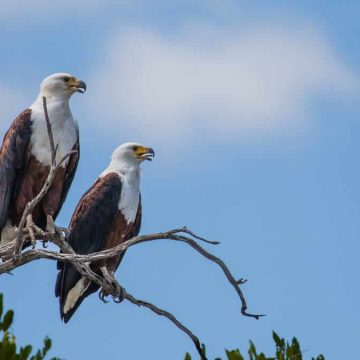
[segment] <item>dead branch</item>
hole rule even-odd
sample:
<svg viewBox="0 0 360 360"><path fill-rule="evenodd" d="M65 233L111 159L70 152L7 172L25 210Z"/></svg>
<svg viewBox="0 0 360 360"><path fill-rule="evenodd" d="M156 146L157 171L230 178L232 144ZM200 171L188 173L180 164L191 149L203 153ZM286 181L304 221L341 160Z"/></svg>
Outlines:
<svg viewBox="0 0 360 360"><path fill-rule="evenodd" d="M43 102L43 106L44 112L47 128L48 135L49 139L51 156L51 162L53 167L56 166L56 153L57 149L55 148L52 130L52 126L50 121L48 113L47 102L46 97L44 97L42 98Z"/></svg>
<svg viewBox="0 0 360 360"><path fill-rule="evenodd" d="M125 299L134 304L139 306L143 306L148 308L152 311L161 316L165 316L167 318L172 322L180 329L184 332L190 337L194 344L202 360L206 360L206 357L202 350L200 342L198 338L187 328L181 323L177 320L175 316L169 312L165 310L163 310L148 302L142 300L136 299L131 295L127 293L125 295Z"/></svg>
<svg viewBox="0 0 360 360"><path fill-rule="evenodd" d="M141 243L158 240L166 240L183 242L190 246L206 258L215 263L222 269L226 277L237 293L241 302L241 312L244 316L253 317L257 319L265 315L253 314L247 312L247 305L245 297L239 285L243 284L246 280L236 280L225 263L221 259L210 253L201 246L193 239L182 234L189 234L194 235L198 238L195 234L185 227L185 228L176 229L161 233L137 236L111 249L106 250L86 255L76 254L67 243L64 243L62 239L58 239L57 235L52 234L42 231L37 233L37 239L42 240L50 240L61 249L64 253L59 253L52 251L41 249L28 250L23 252L20 259L11 258L3 263L0 263L0 274L14 270L17 267L32 261L44 258L45 259L65 261L75 263L89 263L114 257L130 247ZM9 244L5 247L0 247L0 257L6 257L11 251ZM215 245L218 243L202 239L208 243Z"/></svg>
<svg viewBox="0 0 360 360"><path fill-rule="evenodd" d="M149 302L137 299L126 291L114 278L110 280L93 272L90 267L91 262L112 258L135 245L149 241L164 240L182 242L190 246L207 259L215 263L221 268L229 282L234 288L240 298L241 306L241 314L258 319L263 315L252 314L247 312L247 305L245 297L239 285L245 284L245 279L236 280L225 263L220 259L203 248L196 240L213 245L219 244L219 242L206 240L185 227L164 232L152 234L137 236L111 249L89 254L77 254L66 241L70 229L59 228L62 233L53 233L34 226L30 227L28 223L35 208L46 194L51 186L58 169L67 158L77 151L72 151L64 156L57 164L56 155L57 148L54 144L52 131L47 109L46 98L43 98L43 104L49 138L52 159L49 174L41 190L32 201L27 204L18 227L16 239L0 247L0 274L11 273L11 271L32 261L45 259L72 263L80 274L98 285L101 289L100 296L102 300L109 295L117 302L128 301L136 305L146 307L157 314L166 317L192 340L202 360L207 360L202 350L199 339L172 314L165 310L161 309ZM24 242L30 241L49 241L58 247L61 252L52 251L35 247L22 251Z"/></svg>

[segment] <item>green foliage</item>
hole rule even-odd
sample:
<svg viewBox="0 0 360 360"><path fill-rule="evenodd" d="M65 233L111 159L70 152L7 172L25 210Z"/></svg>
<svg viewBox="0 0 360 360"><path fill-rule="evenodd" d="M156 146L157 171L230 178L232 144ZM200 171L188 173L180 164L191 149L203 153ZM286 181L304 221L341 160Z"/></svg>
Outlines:
<svg viewBox="0 0 360 360"><path fill-rule="evenodd" d="M240 353L240 352L237 348L236 350L232 350L230 351L226 350L225 349L228 360L244 360L244 358ZM220 358L217 359L221 360Z"/></svg>
<svg viewBox="0 0 360 360"><path fill-rule="evenodd" d="M254 344L251 340L248 352L248 360L303 360L303 355L298 340L294 337L291 343L285 342L285 338L280 338L277 333L273 331L273 339L275 343L275 357L268 357L262 352L258 353ZM226 356L225 360L245 360L245 358L238 349L234 350L225 350ZM320 355L315 358L312 358L312 360L325 360L324 355ZM189 353L186 353L184 360L192 360L192 359ZM213 360L223 360L220 358L216 358ZM203 344L203 350L205 350L205 346Z"/></svg>
<svg viewBox="0 0 360 360"><path fill-rule="evenodd" d="M35 355L31 355L32 349L32 345L27 345L17 350L16 339L13 333L9 330L13 322L14 314L13 310L8 310L3 316L3 296L4 295L0 294L0 360L43 360L47 354L50 349L52 344L50 339L47 336L44 340L43 348L37 351ZM60 360L57 358L53 358L50 360Z"/></svg>

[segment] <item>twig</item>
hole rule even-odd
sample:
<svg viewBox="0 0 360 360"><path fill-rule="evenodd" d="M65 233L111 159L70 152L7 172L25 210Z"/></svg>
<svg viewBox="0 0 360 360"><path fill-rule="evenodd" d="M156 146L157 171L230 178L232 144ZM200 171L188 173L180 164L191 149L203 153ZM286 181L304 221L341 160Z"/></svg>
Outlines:
<svg viewBox="0 0 360 360"><path fill-rule="evenodd" d="M201 345L199 340L190 330L177 320L175 316L169 312L165 310L161 309L150 303L146 301L137 299L132 296L131 294L127 293L125 295L125 299L134 304L139 306L143 306L148 308L155 313L161 316L165 316L167 318L172 322L181 330L189 336L193 342L202 360L207 360L206 356L205 355L202 350Z"/></svg>
<svg viewBox="0 0 360 360"><path fill-rule="evenodd" d="M51 154L52 166L55 167L56 165L56 150L54 145L54 141L53 137L52 128L48 113L47 102L46 97L42 97L43 102L43 106L44 112L47 128L48 135L50 144L50 150Z"/></svg>
<svg viewBox="0 0 360 360"><path fill-rule="evenodd" d="M196 239L200 240L209 244L216 245L220 244L220 242L218 241L210 241L204 238L199 236L193 232L185 226L185 227L182 228L182 232L189 234L191 236Z"/></svg>
<svg viewBox="0 0 360 360"><path fill-rule="evenodd" d="M234 288L238 294L242 304L241 308L241 312L244 316L251 317L258 319L266 315L263 314L252 314L247 312L247 305L245 297L242 291L238 285L246 282L242 279L236 280L225 263L219 258L210 253L203 248L193 240L189 238L182 236L174 236L173 239L185 242L196 250L202 255L206 258L217 264L223 271L225 275L230 283Z"/></svg>

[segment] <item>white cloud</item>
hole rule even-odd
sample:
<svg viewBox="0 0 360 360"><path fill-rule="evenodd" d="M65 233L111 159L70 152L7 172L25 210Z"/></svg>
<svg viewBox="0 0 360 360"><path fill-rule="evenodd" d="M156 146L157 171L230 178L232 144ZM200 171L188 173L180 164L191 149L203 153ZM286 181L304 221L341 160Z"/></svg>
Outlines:
<svg viewBox="0 0 360 360"><path fill-rule="evenodd" d="M193 131L202 131L236 136L247 131L281 130L298 126L311 117L311 103L318 97L340 97L353 94L358 85L358 80L337 54L324 34L310 25L295 28L275 26L246 28L241 30L209 27L191 27L177 36L169 37L159 33L131 29L114 34L102 50L104 57L98 67L99 71L90 80L89 90L94 86L92 116L104 128L123 130L125 127L135 135L144 134L165 138L180 137Z"/></svg>

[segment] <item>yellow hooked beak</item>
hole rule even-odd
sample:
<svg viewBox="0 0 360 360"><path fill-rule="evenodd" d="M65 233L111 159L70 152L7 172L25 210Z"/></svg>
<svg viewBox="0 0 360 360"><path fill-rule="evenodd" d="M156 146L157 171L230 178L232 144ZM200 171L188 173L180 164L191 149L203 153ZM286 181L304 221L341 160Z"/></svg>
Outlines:
<svg viewBox="0 0 360 360"><path fill-rule="evenodd" d="M77 92L84 93L86 90L86 84L84 81L76 79L75 77L71 77L67 82L69 89L70 89L75 92Z"/></svg>
<svg viewBox="0 0 360 360"><path fill-rule="evenodd" d="M147 160L152 161L152 160L155 155L155 153L153 149L149 147L139 146L135 146L134 151L136 155L136 158L140 160Z"/></svg>

